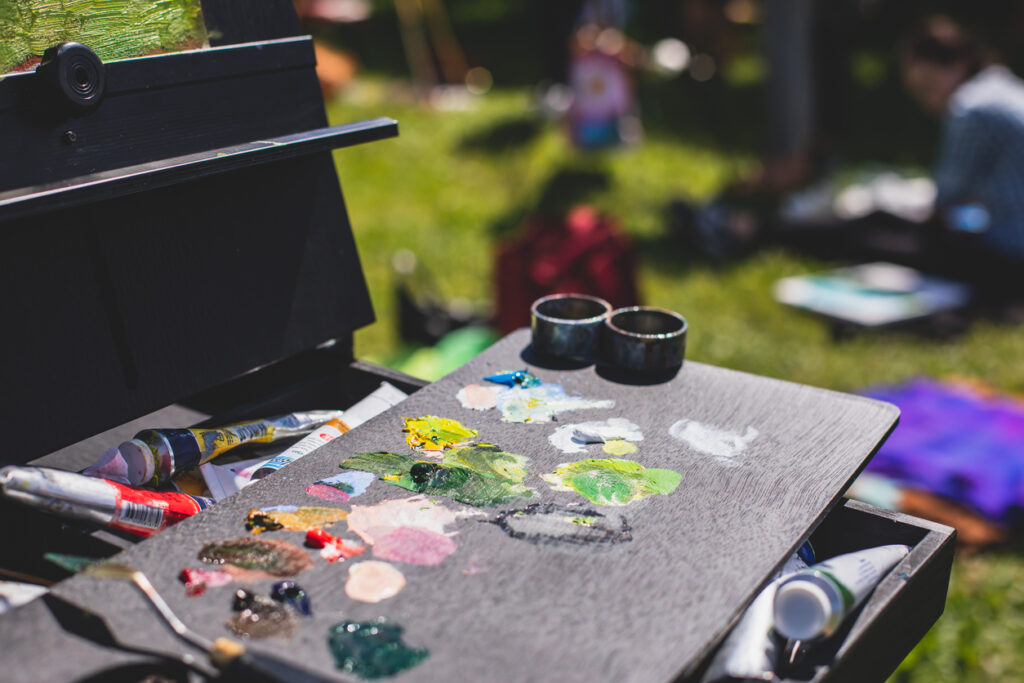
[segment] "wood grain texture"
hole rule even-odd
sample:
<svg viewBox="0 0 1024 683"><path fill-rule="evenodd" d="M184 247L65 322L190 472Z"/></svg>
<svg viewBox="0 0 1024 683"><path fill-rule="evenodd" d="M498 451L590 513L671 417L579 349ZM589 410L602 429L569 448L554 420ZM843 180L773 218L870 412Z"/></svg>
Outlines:
<svg viewBox="0 0 1024 683"><path fill-rule="evenodd" d="M649 386L624 385L603 378L592 368L568 371L530 367L545 380L561 382L570 394L616 400L616 408L561 414L564 423L623 416L639 424L645 436L633 458L648 467L666 467L683 474L678 490L619 508L632 526L633 541L603 548L536 545L510 538L496 526L469 518L458 523L457 551L436 567L401 565L409 584L398 596L377 605L357 603L344 596L345 564L318 563L297 579L312 596L315 615L290 644L267 642L251 644L329 674L335 671L325 644L327 627L340 620L386 617L406 627L406 643L430 650L430 658L396 680L615 681L666 681L693 672L761 585L811 532L895 424L898 412L888 404L688 362L672 382ZM219 636L229 614L231 588L212 589L204 598L187 598L175 577L182 566L194 566L202 543L244 535L244 515L254 506L315 501L303 492L313 480L337 472L339 461L353 453L380 450L408 453L401 430L401 417L435 414L458 419L480 431L480 438L531 458L527 481L538 497L521 502L578 502L579 495L552 491L539 477L561 463L584 457L563 454L547 441L555 425L503 424L498 413L463 410L455 398L456 390L493 372L523 367L528 330L511 335L457 372L423 389L392 410L206 512L130 549L122 558L146 572L181 616L208 636ZM77 576L56 589L61 596L107 615L117 633L180 653L185 647L157 622L142 599L123 586ZM736 431L752 425L761 433L731 468L669 437L668 427L682 417ZM59 646L72 653L84 645L49 628L30 627L34 640L25 639L22 623L42 618L34 607L0 618L0 638L10 646L0 653L0 665L10 672L13 653L44 652ZM59 680L82 670L61 659L30 673L34 680ZM377 481L353 504L408 497L408 492ZM275 537L302 543L300 533L276 532ZM470 565L484 570L464 575Z"/></svg>

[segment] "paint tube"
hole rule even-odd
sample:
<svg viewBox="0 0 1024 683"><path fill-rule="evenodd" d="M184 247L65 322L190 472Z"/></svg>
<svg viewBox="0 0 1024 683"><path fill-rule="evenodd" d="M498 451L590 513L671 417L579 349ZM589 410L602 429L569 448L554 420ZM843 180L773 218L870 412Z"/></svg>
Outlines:
<svg viewBox="0 0 1024 683"><path fill-rule="evenodd" d="M243 422L217 428L170 429L164 428L142 430L134 438L107 451L95 465L85 470L85 474L132 485L158 485L169 481L174 475L197 467L229 450L246 443L266 443L306 434L332 419L341 417L342 411L299 412L265 419Z"/></svg>
<svg viewBox="0 0 1024 683"><path fill-rule="evenodd" d="M735 679L752 680L774 680L780 648L772 632L773 622L772 607L777 587L795 573L806 568L814 562L814 552L809 542L805 542L776 574L772 582L767 585L752 602L717 652L708 670L709 674L706 679L711 681Z"/></svg>
<svg viewBox="0 0 1024 683"><path fill-rule="evenodd" d="M102 479L56 469L18 466L8 466L0 469L0 490L9 499L62 516L82 520L148 537L215 504L212 499L175 492L159 492L146 489L139 489Z"/></svg>
<svg viewBox="0 0 1024 683"><path fill-rule="evenodd" d="M262 478L297 460L393 406L405 398L406 394L387 382L383 382L376 390L347 410L341 418L332 420L283 452L265 461L254 469L250 470L249 478L254 481ZM244 472L240 474L244 478L248 472Z"/></svg>
<svg viewBox="0 0 1024 683"><path fill-rule="evenodd" d="M251 480L258 480L270 474L326 444L350 430L350 426L340 419L334 419L308 435L278 455L259 464L252 473Z"/></svg>
<svg viewBox="0 0 1024 683"><path fill-rule="evenodd" d="M887 545L837 556L799 572L782 583L777 589L774 601L774 619L776 631L784 637L806 641L821 636L832 635L847 615L862 603L887 573L909 553L909 547L904 545Z"/></svg>
<svg viewBox="0 0 1024 683"><path fill-rule="evenodd" d="M39 585L20 582L4 581L0 581L0 614L3 614L15 608L25 604L48 592L48 588Z"/></svg>

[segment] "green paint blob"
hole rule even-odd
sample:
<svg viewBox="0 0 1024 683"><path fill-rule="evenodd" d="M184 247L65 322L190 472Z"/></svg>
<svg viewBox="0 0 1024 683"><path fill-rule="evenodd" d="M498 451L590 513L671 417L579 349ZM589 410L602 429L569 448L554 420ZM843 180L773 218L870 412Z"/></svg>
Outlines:
<svg viewBox="0 0 1024 683"><path fill-rule="evenodd" d="M341 463L341 467L374 473L382 480L411 491L448 497L470 505L492 507L523 497L531 497L534 492L523 484L529 459L522 456L502 451L498 446L484 444L457 448L446 451L441 462L414 460L408 456L384 452L356 454Z"/></svg>
<svg viewBox="0 0 1024 683"><path fill-rule="evenodd" d="M637 462L623 459L587 459L576 462L560 465L552 474L541 475L543 479L551 484L555 491L575 491L595 504L608 505L624 505L653 494L667 494L675 490L681 480L681 474L667 469L647 469Z"/></svg>
<svg viewBox="0 0 1024 683"><path fill-rule="evenodd" d="M229 541L209 543L201 548L198 557L201 561L214 564L230 564L239 568L262 571L273 576L292 576L312 566L313 562L307 553L300 548L288 542L277 540L266 540L246 537Z"/></svg>
<svg viewBox="0 0 1024 683"><path fill-rule="evenodd" d="M428 650L410 648L402 642L402 627L396 624L389 624L383 617L369 622L343 621L329 628L328 645L338 668L343 671L365 679L375 679L391 676L417 665L429 656Z"/></svg>

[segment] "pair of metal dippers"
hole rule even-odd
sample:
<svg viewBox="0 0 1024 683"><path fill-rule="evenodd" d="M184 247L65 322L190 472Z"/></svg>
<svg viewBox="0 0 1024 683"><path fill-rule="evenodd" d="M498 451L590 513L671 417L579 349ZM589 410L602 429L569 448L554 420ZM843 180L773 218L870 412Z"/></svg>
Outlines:
<svg viewBox="0 0 1024 683"><path fill-rule="evenodd" d="M660 308L640 306L615 309L604 299L582 294L556 294L538 299L531 308L532 349L538 355L575 362L596 362L600 365L643 375L661 375L675 373L683 365L688 324L679 313Z"/></svg>

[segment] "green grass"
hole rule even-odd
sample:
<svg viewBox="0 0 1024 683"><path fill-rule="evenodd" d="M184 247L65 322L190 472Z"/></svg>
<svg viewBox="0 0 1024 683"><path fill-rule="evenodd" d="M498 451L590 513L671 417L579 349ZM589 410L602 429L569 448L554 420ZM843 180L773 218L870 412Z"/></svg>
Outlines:
<svg viewBox="0 0 1024 683"><path fill-rule="evenodd" d="M538 199L547 179L562 166L600 170L610 178L609 188L588 200L616 214L635 241L641 258L641 293L646 302L682 311L690 323L688 358L741 370L846 391L921 375L937 377L953 374L975 377L1007 391L1024 391L1024 332L984 322L952 342L935 342L899 333L865 335L836 345L820 322L782 307L772 300L771 285L778 278L823 266L779 252L765 252L720 270L691 261L667 235L661 210L675 196L706 198L753 162L748 153L725 151L657 129L640 147L587 157L571 150L556 124L542 123L531 138L490 151L465 144L502 124L527 121L533 115L526 90L499 91L480 99L472 111L440 112L398 100L382 83L361 84L357 95L329 107L332 123L388 115L400 120L400 138L336 152L340 176L379 322L356 334L356 352L363 357L384 359L397 349L389 261L394 249L411 248L434 275L444 296L484 302L491 300L493 255L500 231L509 227ZM956 561L946 614L896 674L895 680L909 682L1018 680L1024 678L1024 563L1019 554L1006 551Z"/></svg>

